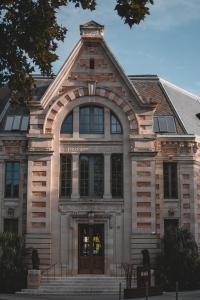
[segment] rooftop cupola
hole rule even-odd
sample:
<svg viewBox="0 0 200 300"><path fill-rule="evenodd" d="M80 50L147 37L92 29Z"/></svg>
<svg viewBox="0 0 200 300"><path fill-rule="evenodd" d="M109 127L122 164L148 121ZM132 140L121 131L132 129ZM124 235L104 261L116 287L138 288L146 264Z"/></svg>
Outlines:
<svg viewBox="0 0 200 300"><path fill-rule="evenodd" d="M89 37L102 38L104 34L104 26L99 24L94 21L91 21L85 24L81 25L80 26L80 35L83 37Z"/></svg>

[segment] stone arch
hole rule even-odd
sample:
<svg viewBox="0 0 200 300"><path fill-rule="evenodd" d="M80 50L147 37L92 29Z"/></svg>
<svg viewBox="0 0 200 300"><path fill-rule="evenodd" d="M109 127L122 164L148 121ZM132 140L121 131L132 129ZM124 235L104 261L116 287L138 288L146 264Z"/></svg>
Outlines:
<svg viewBox="0 0 200 300"><path fill-rule="evenodd" d="M115 103L122 109L127 117L127 118L129 125L130 133L134 134L138 134L139 131L137 119L132 107L129 102L111 91L107 89L100 88L96 88L95 93L94 95L90 95L88 89L86 88L80 88L73 90L63 95L57 99L49 109L46 116L44 123L43 129L43 133L52 133L53 126L57 115L58 115L59 111L70 102L78 98L88 96L96 96L106 98Z"/></svg>

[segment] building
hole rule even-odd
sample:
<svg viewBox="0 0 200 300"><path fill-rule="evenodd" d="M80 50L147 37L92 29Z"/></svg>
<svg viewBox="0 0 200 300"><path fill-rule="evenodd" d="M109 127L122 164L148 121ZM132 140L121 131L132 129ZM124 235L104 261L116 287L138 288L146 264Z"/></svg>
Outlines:
<svg viewBox="0 0 200 300"><path fill-rule="evenodd" d="M119 271L123 262L132 262L136 265L141 264L142 260L141 250L148 248L153 260L159 250L161 238L167 226L183 226L190 229L198 244L200 237L200 139L200 98L185 91L154 75L127 76L103 39L104 26L92 21L80 27L81 37L57 76L53 79L37 76L33 99L28 108L15 108L10 106L7 89L1 89L0 120L1 124L0 141L0 231L13 231L26 235L26 246L38 249L43 269L55 264L62 264L68 274L103 274L112 275Z"/></svg>

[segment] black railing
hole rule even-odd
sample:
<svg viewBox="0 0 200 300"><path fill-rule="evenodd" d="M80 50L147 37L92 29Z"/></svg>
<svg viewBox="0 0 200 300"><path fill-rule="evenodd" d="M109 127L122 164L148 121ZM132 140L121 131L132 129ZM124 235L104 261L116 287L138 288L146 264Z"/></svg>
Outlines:
<svg viewBox="0 0 200 300"><path fill-rule="evenodd" d="M57 277L67 277L68 273L67 270L67 266L66 264L62 264L57 262L58 263L55 263L49 266L49 268L43 270L42 272L42 276L45 277L53 277L54 280Z"/></svg>

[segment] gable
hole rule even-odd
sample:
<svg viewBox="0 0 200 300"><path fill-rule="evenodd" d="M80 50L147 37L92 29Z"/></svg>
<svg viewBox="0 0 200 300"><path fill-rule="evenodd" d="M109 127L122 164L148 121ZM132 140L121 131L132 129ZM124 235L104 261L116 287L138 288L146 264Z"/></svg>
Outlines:
<svg viewBox="0 0 200 300"><path fill-rule="evenodd" d="M95 82L96 87L108 88L111 91L131 102L133 106L138 107L144 105L142 98L131 83L105 42L103 38L102 29L104 27L93 22L90 22L81 26L82 31L82 35L80 40L61 69L58 74L41 99L41 105L45 108L54 101L55 98L71 90L75 87L88 87L88 82ZM94 69L90 68L90 59L94 59Z"/></svg>

